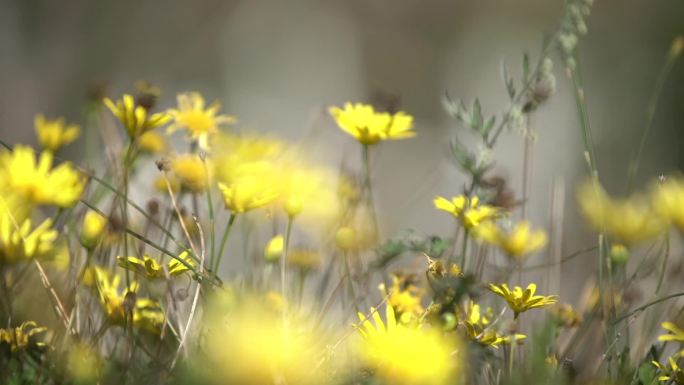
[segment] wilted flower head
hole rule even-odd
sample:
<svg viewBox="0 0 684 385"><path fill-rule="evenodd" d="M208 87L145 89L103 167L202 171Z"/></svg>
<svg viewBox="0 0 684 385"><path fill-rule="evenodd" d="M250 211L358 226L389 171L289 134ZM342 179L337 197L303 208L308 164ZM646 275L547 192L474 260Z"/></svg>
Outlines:
<svg viewBox="0 0 684 385"><path fill-rule="evenodd" d="M415 131L412 131L413 121L413 117L402 111L392 114L385 112L378 112L370 105L358 103L354 104L345 102L344 109L335 106L330 107L329 111L339 127L358 141L365 145L371 145L380 141L410 138L416 135Z"/></svg>
<svg viewBox="0 0 684 385"><path fill-rule="evenodd" d="M46 151L56 152L62 147L69 144L79 137L80 131L79 126L74 124L66 125L64 118L59 118L52 120L47 120L43 114L37 114L34 120L35 129L40 147Z"/></svg>
<svg viewBox="0 0 684 385"><path fill-rule="evenodd" d="M175 130L182 129L186 130L191 140L196 141L201 149L209 149L209 136L218 132L220 126L224 124L235 123L237 118L227 115L217 115L221 105L215 101L209 106L205 108L205 101L201 94L196 92L189 92L183 93L177 95L178 107L175 109L169 109L168 114L173 118L174 122L168 129L168 132L174 132Z"/></svg>

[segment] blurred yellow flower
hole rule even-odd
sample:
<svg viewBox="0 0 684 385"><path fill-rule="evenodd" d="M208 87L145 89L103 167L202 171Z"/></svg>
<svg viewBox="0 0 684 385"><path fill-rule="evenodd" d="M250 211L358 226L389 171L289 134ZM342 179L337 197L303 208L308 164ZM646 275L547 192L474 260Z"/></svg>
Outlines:
<svg viewBox="0 0 684 385"><path fill-rule="evenodd" d="M7 194L14 195L27 205L53 205L58 207L67 208L73 206L79 199L85 186L85 180L81 174L73 168L68 161L53 168L53 155L49 152L42 152L37 159L34 150L29 147L17 145L12 152L6 151L0 154L0 177L1 189L6 189Z"/></svg>
<svg viewBox="0 0 684 385"><path fill-rule="evenodd" d="M39 258L54 252L54 243L58 236L58 232L51 228L52 224L52 219L47 219L35 228L32 228L32 223L30 219L26 219L20 223L15 222L15 218L8 212L0 213L0 260L5 263L15 263L28 260L32 258Z"/></svg>
<svg viewBox="0 0 684 385"><path fill-rule="evenodd" d="M415 131L412 131L413 121L413 117L402 111L392 114L385 112L376 112L373 106L359 103L354 104L345 102L344 109L334 106L329 109L331 115L341 129L361 143L365 145L371 145L380 141L410 138L416 135Z"/></svg>
<svg viewBox="0 0 684 385"><path fill-rule="evenodd" d="M394 309L390 306L386 306L386 321L384 322L375 308L371 308L373 323L361 313L357 313L362 324L357 328L363 338L357 348L364 363L370 367L378 377L390 384L405 385L434 385L458 383L461 355L457 341L454 336L446 337L431 329L425 329L418 325L410 326L397 322Z"/></svg>
<svg viewBox="0 0 684 385"><path fill-rule="evenodd" d="M675 341L680 343L684 343L684 331L672 322L663 322L661 325L663 329L667 330L669 333L658 336L658 340L662 342L666 342Z"/></svg>
<svg viewBox="0 0 684 385"><path fill-rule="evenodd" d="M677 176L667 178L664 182L656 184L652 190L652 203L655 210L658 214L676 226L680 232L684 232L684 178Z"/></svg>
<svg viewBox="0 0 684 385"><path fill-rule="evenodd" d="M155 178L153 182L153 189L163 194L168 194L167 179L168 181L168 186L170 186L173 193L178 193L181 187L178 179L172 174L166 174L166 176L162 175Z"/></svg>
<svg viewBox="0 0 684 385"><path fill-rule="evenodd" d="M37 114L34 120L34 124L39 144L42 149L46 151L57 152L60 148L73 142L80 134L80 129L78 125L73 124L67 125L62 117L52 120L48 120L41 114Z"/></svg>
<svg viewBox="0 0 684 385"><path fill-rule="evenodd" d="M454 197L450 200L440 196L436 197L433 202L436 209L448 212L461 221L465 228L470 229L478 226L482 223L491 220L500 216L500 212L495 207L487 205L481 205L477 196L469 198L464 195L460 195Z"/></svg>
<svg viewBox="0 0 684 385"><path fill-rule="evenodd" d="M287 263L304 271L308 271L313 270L319 268L322 263L322 258L321 253L317 251L312 249L304 248L294 248L289 250L287 256Z"/></svg>
<svg viewBox="0 0 684 385"><path fill-rule="evenodd" d="M271 299L256 297L243 300L226 313L219 310L226 307L212 306L213 311L219 313L210 318L211 327L207 328L207 346L208 360L204 362L211 369L205 369L215 379L216 383L233 384L270 385L278 383L304 385L317 385L325 383L320 363L325 352L324 347L325 341L305 319L297 318L291 311L284 317L277 305L275 310Z"/></svg>
<svg viewBox="0 0 684 385"><path fill-rule="evenodd" d="M141 135L137 140L137 145L139 149L143 152L151 154L158 154L166 152L168 145L166 139L163 135L156 131L147 131Z"/></svg>
<svg viewBox="0 0 684 385"><path fill-rule="evenodd" d="M38 327L35 321L26 321L17 327L0 329L0 346L5 343L9 347L11 352L14 352L27 349L33 346L36 347L41 348L46 346L45 342L33 341L31 337L44 332L48 329L45 327Z"/></svg>
<svg viewBox="0 0 684 385"><path fill-rule="evenodd" d="M503 229L501 226L491 222L485 222L476 229L476 236L485 241L500 248L509 256L514 258L520 262L527 256L541 249L546 245L547 239L546 233L542 230L532 230L528 221L520 221L514 225L511 229Z"/></svg>
<svg viewBox="0 0 684 385"><path fill-rule="evenodd" d="M84 216L81 228L80 239L83 246L89 249L91 249L96 246L105 230L108 222L107 219L97 212L89 209Z"/></svg>
<svg viewBox="0 0 684 385"><path fill-rule="evenodd" d="M506 283L499 285L489 284L488 288L494 293L505 299L508 305L514 312L516 318L521 313L531 309L538 308L554 304L557 302L558 297L554 295L548 296L535 295L536 289L536 284L530 283L524 291L520 286L515 286L513 290L511 291Z"/></svg>
<svg viewBox="0 0 684 385"><path fill-rule="evenodd" d="M181 187L186 190L193 193L199 193L205 190L211 177L209 173L209 165L205 165L201 158L196 154L184 154L176 157L171 160L171 170L179 182Z"/></svg>
<svg viewBox="0 0 684 385"><path fill-rule="evenodd" d="M599 231L604 232L613 240L630 246L646 240L651 239L660 234L666 229L666 223L653 209L645 199L637 195L624 199L616 199L609 197L601 187L592 181L586 181L579 186L577 195L581 210L587 220Z"/></svg>
<svg viewBox="0 0 684 385"><path fill-rule="evenodd" d="M208 149L209 145L208 139L210 135L218 132L219 126L223 124L236 123L236 118L228 115L217 115L220 108L220 103L216 102L205 108L205 101L201 94L196 92L189 92L183 93L177 95L178 109L168 109L168 114L174 119L174 123L168 128L168 132L171 133L179 129L185 129L192 140L196 140L201 149Z"/></svg>
<svg viewBox="0 0 684 385"><path fill-rule="evenodd" d="M117 262L120 267L133 271L149 279L155 279L164 278L166 274L163 267L154 259L148 255L144 255L142 259L130 256L128 257L117 256ZM194 262L187 251L183 251L178 257L178 259L173 258L166 264L166 269L171 277L176 276L190 270L190 268L178 260L182 260L190 266L195 266Z"/></svg>
<svg viewBox="0 0 684 385"><path fill-rule="evenodd" d="M484 346L492 347L498 349L499 345L519 341L526 338L524 334L502 335L489 327L491 318L493 317L493 312L491 308L487 308L483 314L480 305L471 300L467 302L461 323L464 333L467 338Z"/></svg>
<svg viewBox="0 0 684 385"><path fill-rule="evenodd" d="M150 114L146 108L140 105L136 105L134 97L128 94L124 94L121 100L114 102L107 97L103 101L105 105L122 124L127 131L130 138L137 138L145 132L164 125L170 121L171 117L164 113L158 113Z"/></svg>
<svg viewBox="0 0 684 385"><path fill-rule="evenodd" d="M564 327L569 328L578 326L581 322L581 317L574 309L571 305L567 304L559 304L549 309L551 313Z"/></svg>
<svg viewBox="0 0 684 385"><path fill-rule="evenodd" d="M342 226L336 231L335 238L336 246L342 250L347 250L352 249L359 246L358 243L358 238L356 230L354 228L346 226Z"/></svg>
<svg viewBox="0 0 684 385"><path fill-rule="evenodd" d="M400 323L408 323L419 318L423 314L424 310L422 303L422 296L425 291L414 284L410 282L410 276L405 276L401 277L395 274L391 274L392 284L388 290L381 286L382 293L388 296L387 303L392 307L395 312L395 316L399 317Z"/></svg>
<svg viewBox="0 0 684 385"><path fill-rule="evenodd" d="M229 184L219 183L218 186L221 192L225 206L234 214L242 213L265 206L272 202L278 197L278 193L268 181L257 177L249 177L245 176L236 180Z"/></svg>
<svg viewBox="0 0 684 385"><path fill-rule="evenodd" d="M318 219L327 218L332 218L337 212L338 203L336 194L333 188L334 185L332 176L326 169L318 167L294 165L286 165L282 171L279 185L282 188L280 196L285 213L291 218L297 217L300 213L305 212Z"/></svg>
<svg viewBox="0 0 684 385"><path fill-rule="evenodd" d="M264 251L264 257L267 262L274 262L278 261L281 257L283 253L284 247L284 239L283 235L279 234L270 239L267 244Z"/></svg>
<svg viewBox="0 0 684 385"><path fill-rule="evenodd" d="M67 370L70 376L78 382L76 383L93 383L97 377L97 373L102 365L101 359L97 352L87 344L82 342L80 343L76 343L70 347L67 357Z"/></svg>
<svg viewBox="0 0 684 385"><path fill-rule="evenodd" d="M240 135L224 133L216 137L216 147L222 150L215 155L214 167L217 179L225 184L229 184L234 181L243 177L257 177L270 180L276 179L279 173L279 169L286 151L286 143L267 136L250 133Z"/></svg>

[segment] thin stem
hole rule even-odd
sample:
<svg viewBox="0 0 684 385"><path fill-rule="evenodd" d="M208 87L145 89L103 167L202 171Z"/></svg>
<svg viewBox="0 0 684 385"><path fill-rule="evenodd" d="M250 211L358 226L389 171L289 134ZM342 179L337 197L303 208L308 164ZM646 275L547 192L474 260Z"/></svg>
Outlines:
<svg viewBox="0 0 684 385"><path fill-rule="evenodd" d="M670 239L669 234L666 235L665 246L665 253L662 264L661 270L658 281L655 293L657 296L660 292L664 278L668 262L670 253Z"/></svg>
<svg viewBox="0 0 684 385"><path fill-rule="evenodd" d="M287 225L285 238L284 242L283 253L281 257L281 294L284 300L287 298L286 293L286 267L289 249L292 227L294 221L294 217L288 216L288 220Z"/></svg>
<svg viewBox="0 0 684 385"><path fill-rule="evenodd" d="M215 264L212 268L214 275L217 275L227 242L232 228L236 218L237 214L231 212L226 228L225 228L217 257Z"/></svg>
<svg viewBox="0 0 684 385"><path fill-rule="evenodd" d="M628 171L628 178L627 191L631 192L633 187L634 181L638 173L643 152L649 134L652 129L654 119L658 104L666 81L678 56L674 56L668 53L668 57L658 76L653 93L650 98L646 112L646 119L643 131L642 131L637 149Z"/></svg>
<svg viewBox="0 0 684 385"><path fill-rule="evenodd" d="M461 254L461 265L462 269L465 273L466 270L467 256L467 250L469 235L469 230L466 228L464 228L463 239ZM447 268L449 268L448 265Z"/></svg>
<svg viewBox="0 0 684 385"><path fill-rule="evenodd" d="M679 297L684 296L684 292L679 292L673 294L667 295L663 297L656 299L638 307L631 311L617 318L613 321L613 325L617 324L622 321L645 310L650 307L659 303L666 301L670 299Z"/></svg>
<svg viewBox="0 0 684 385"><path fill-rule="evenodd" d="M370 212L374 227L375 234L379 239L379 224L375 206L372 188L371 175L370 150L370 146L364 143L362 152L363 154L363 162L365 174L365 186L367 197L367 205Z"/></svg>

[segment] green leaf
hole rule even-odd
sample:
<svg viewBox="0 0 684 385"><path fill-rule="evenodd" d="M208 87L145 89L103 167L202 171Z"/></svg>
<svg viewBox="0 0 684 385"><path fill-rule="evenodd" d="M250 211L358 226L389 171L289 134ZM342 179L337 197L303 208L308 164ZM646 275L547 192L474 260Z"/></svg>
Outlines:
<svg viewBox="0 0 684 385"><path fill-rule="evenodd" d="M638 369L638 373L639 379L642 385L652 385L657 383L657 369L652 363L648 362L644 362Z"/></svg>

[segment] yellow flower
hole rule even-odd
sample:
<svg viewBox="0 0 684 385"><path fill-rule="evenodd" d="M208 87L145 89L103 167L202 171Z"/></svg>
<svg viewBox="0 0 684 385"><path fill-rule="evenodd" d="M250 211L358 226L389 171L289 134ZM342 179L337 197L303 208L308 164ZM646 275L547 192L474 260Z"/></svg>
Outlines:
<svg viewBox="0 0 684 385"><path fill-rule="evenodd" d="M29 147L17 145L12 152L7 151L0 154L0 180L3 185L0 188L6 189L7 193L16 196L28 205L36 204L41 205L54 205L58 207L67 208L72 206L79 200L85 185L85 181L81 174L72 168L71 163L65 162L52 169L53 155L49 152L42 152L37 159L34 151Z"/></svg>
<svg viewBox="0 0 684 385"><path fill-rule="evenodd" d="M222 150L215 155L214 165L217 179L226 184L246 176L274 180L279 174L279 167L286 149L285 143L269 137L250 133L238 135L225 133L216 137L216 147Z"/></svg>
<svg viewBox="0 0 684 385"><path fill-rule="evenodd" d="M556 303L558 297L554 295L548 296L535 295L536 289L536 284L530 283L525 290L518 286L514 287L512 292L506 283L499 285L489 284L489 290L505 299L511 309L515 314L515 319L521 313L531 309L547 306Z"/></svg>
<svg viewBox="0 0 684 385"><path fill-rule="evenodd" d="M358 238L357 233L355 229L347 226L341 226L337 231L335 235L335 240L337 247L343 250L347 250L352 249L358 246Z"/></svg>
<svg viewBox="0 0 684 385"><path fill-rule="evenodd" d="M304 248L295 248L290 250L287 255L287 262L303 271L307 271L311 270L316 269L321 266L322 260L321 254L318 251L310 249Z"/></svg>
<svg viewBox="0 0 684 385"><path fill-rule="evenodd" d="M329 111L339 127L348 134L364 145L371 145L380 141L410 138L416 135L415 131L412 131L413 121L413 117L402 111L392 114L385 112L376 112L372 106L359 103L354 104L350 103L345 103L344 109L335 106L330 107Z"/></svg>
<svg viewBox="0 0 684 385"><path fill-rule="evenodd" d="M569 328L576 327L581 323L581 319L579 314L575 311L571 305L567 304L560 304L549 309L554 316L564 327Z"/></svg>
<svg viewBox="0 0 684 385"><path fill-rule="evenodd" d="M130 284L123 293L118 292L121 281L121 276L114 274L110 274L105 270L96 266L93 271L99 295L100 302L106 314L113 323L120 324L124 324L127 319L131 319L134 326L153 333L158 333L164 321L164 316L159 303L160 302L145 298L137 298L136 292L138 287L137 281L130 282ZM131 299L135 302L129 305L132 311L128 314L126 302Z"/></svg>
<svg viewBox="0 0 684 385"><path fill-rule="evenodd" d="M264 251L264 257L267 262L274 262L280 259L282 255L284 248L284 238L282 235L278 234L271 239L267 244Z"/></svg>
<svg viewBox="0 0 684 385"><path fill-rule="evenodd" d="M32 341L31 337L46 331L47 327L38 327L35 321L27 321L22 323L19 327L12 328L0 329L0 345L7 344L10 348L11 352L14 352L26 349L32 346L41 348L47 345L43 342Z"/></svg>
<svg viewBox="0 0 684 385"><path fill-rule="evenodd" d="M139 149L145 153L154 154L158 154L162 153L166 151L168 147L165 137L161 134L155 131L147 131L141 135L137 140L137 144Z"/></svg>
<svg viewBox="0 0 684 385"><path fill-rule="evenodd" d="M105 230L108 220L97 212L89 209L84 216L81 229L80 240L84 247L91 249L95 247Z"/></svg>
<svg viewBox="0 0 684 385"><path fill-rule="evenodd" d="M527 256L539 250L545 246L547 241L546 233L542 230L531 231L530 225L528 221L522 221L515 224L512 229L505 230L496 224L489 222L484 223L476 229L476 233L478 237L500 248L509 256L521 261Z"/></svg>
<svg viewBox="0 0 684 385"><path fill-rule="evenodd" d="M677 342L684 343L684 330L680 329L678 326L671 322L663 322L661 325L663 329L667 330L670 333L661 335L658 338L659 341L664 342L676 341Z"/></svg>
<svg viewBox="0 0 684 385"><path fill-rule="evenodd" d="M34 120L34 124L39 143L41 148L46 151L56 152L62 147L69 144L79 137L80 131L79 126L74 124L68 125L66 124L64 119L60 118L52 120L48 120L41 114L37 114Z"/></svg>
<svg viewBox="0 0 684 385"><path fill-rule="evenodd" d="M673 358L674 357L668 357L668 361L669 367L666 365L662 365L656 361L652 361L652 364L658 368L662 373L658 378L659 381L665 381L669 383L673 383L679 385L684 384L684 373Z"/></svg>
<svg viewBox="0 0 684 385"><path fill-rule="evenodd" d="M243 213L267 205L275 200L278 196L278 192L267 181L257 177L243 177L227 185L222 183L217 184L221 192L225 206L234 214Z"/></svg>
<svg viewBox="0 0 684 385"><path fill-rule="evenodd" d="M375 325L361 313L358 314L361 324L357 328L363 339L357 348L364 363L372 368L377 376L388 383L402 385L437 385L451 383L458 378L457 374L460 367L461 353L457 342L452 335L448 338L431 329L423 329L420 325L412 326L405 325L397 322L394 310L391 306L386 306L386 321L384 322L376 310L371 308L372 318Z"/></svg>
<svg viewBox="0 0 684 385"><path fill-rule="evenodd" d="M280 182L282 188L280 198L285 212L291 219L305 212L317 218L330 218L337 213L337 200L336 194L332 188L334 179L326 169L318 167L291 165L287 165L282 171Z"/></svg>
<svg viewBox="0 0 684 385"><path fill-rule="evenodd" d="M578 188L577 197L585 218L599 231L605 232L611 239L630 246L646 240L651 239L660 234L666 229L666 222L659 216L655 212L645 199L637 195L632 196L626 199L616 199L609 197L601 187L591 181L587 181Z"/></svg>
<svg viewBox="0 0 684 385"><path fill-rule="evenodd" d="M304 318L298 318L293 310L284 315L281 310L287 305L280 299L275 299L270 293L265 298L259 297L244 300L233 306L229 313L219 312L226 306L212 306L211 309L218 314L210 314L206 342L207 359L204 363L208 366L207 373L215 379L214 383L231 384L270 385L279 383L297 385L318 385L326 382L323 376L325 371L321 364L325 356L325 343L324 336Z"/></svg>
<svg viewBox="0 0 684 385"><path fill-rule="evenodd" d="M171 162L171 169L174 175L178 180L182 188L193 193L198 193L204 191L207 187L208 182L210 178L209 171L209 166L204 164L204 163L197 154L185 154L175 157Z"/></svg>
<svg viewBox="0 0 684 385"><path fill-rule="evenodd" d="M471 340L485 346L492 347L498 349L499 345L503 344L507 344L525 339L527 337L522 334L515 334L507 336L502 335L489 327L490 321L493 315L492 309L488 308L482 314L480 305L471 300L467 304L461 323L465 336Z"/></svg>
<svg viewBox="0 0 684 385"><path fill-rule="evenodd" d="M178 109L169 109L168 114L173 117L174 123L168 128L168 132L173 132L179 129L185 129L188 133L191 139L197 141L200 148L207 149L209 135L216 133L220 125L234 123L236 122L236 117L225 115L217 115L221 105L217 102L212 103L209 107L205 108L205 101L201 94L193 92L179 94L177 97L178 105Z"/></svg>
<svg viewBox="0 0 684 385"><path fill-rule="evenodd" d="M418 318L424 311L421 301L422 301L423 290L415 285L409 282L410 276L399 277L396 273L391 275L392 283L391 287L387 290L381 287L383 294L388 296L387 303L393 308L401 323L408 323Z"/></svg>
<svg viewBox="0 0 684 385"><path fill-rule="evenodd" d="M102 360L96 351L87 343L80 342L72 345L69 350L67 357L67 370L70 376L74 378L77 383L96 383L97 373L102 365Z"/></svg>
<svg viewBox="0 0 684 385"><path fill-rule="evenodd" d="M656 212L664 218L675 225L679 231L684 232L684 178L680 177L669 177L664 182L656 184L652 190L652 203Z"/></svg>
<svg viewBox="0 0 684 385"><path fill-rule="evenodd" d="M148 255L144 255L142 259L130 256L128 257L117 256L117 262L120 267L133 271L150 279L164 278L165 276L164 268L154 259ZM171 277L179 275L186 271L190 271L190 268L175 258L169 261L166 266L166 269ZM189 265L194 266L195 264L187 251L183 251L178 257Z"/></svg>
<svg viewBox="0 0 684 385"><path fill-rule="evenodd" d="M134 98L128 94L124 94L121 100L114 102L108 98L104 98L104 103L112 113L122 124L127 131L130 138L137 138L145 132L164 125L170 121L171 116L163 113L158 113L150 114L146 108L140 105L136 105Z"/></svg>
<svg viewBox="0 0 684 385"><path fill-rule="evenodd" d="M458 195L449 200L438 195L433 201L435 208L451 213L455 217L459 219L468 230L478 226L483 222L491 220L500 216L499 212L495 207L487 205L480 205L479 198L476 196L469 198L463 195Z"/></svg>
<svg viewBox="0 0 684 385"><path fill-rule="evenodd" d="M47 219L34 229L30 219L26 219L20 223L15 222L15 218L8 212L0 213L0 259L5 263L14 263L44 256L54 251L54 243L58 236L57 231L51 228L52 223L51 219Z"/></svg>
<svg viewBox="0 0 684 385"><path fill-rule="evenodd" d="M181 188L179 180L172 174L167 174L166 177L163 174L154 179L153 184L153 188L157 191L164 194L168 194L167 179L173 193L177 193Z"/></svg>

